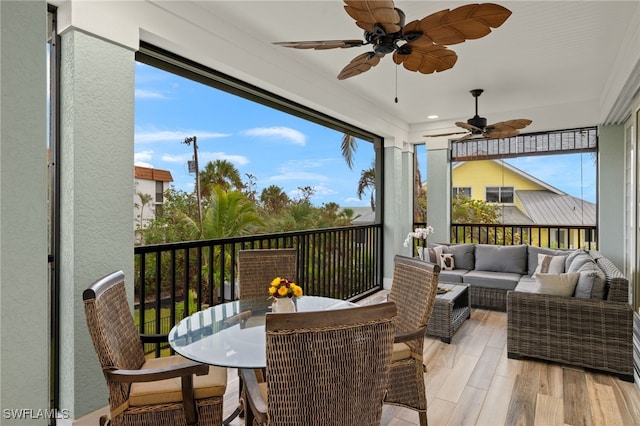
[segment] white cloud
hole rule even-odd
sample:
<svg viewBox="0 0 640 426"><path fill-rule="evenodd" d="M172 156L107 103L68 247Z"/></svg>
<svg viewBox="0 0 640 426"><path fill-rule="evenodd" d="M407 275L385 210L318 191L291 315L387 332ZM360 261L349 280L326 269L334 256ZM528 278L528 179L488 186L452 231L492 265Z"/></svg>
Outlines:
<svg viewBox="0 0 640 426"><path fill-rule="evenodd" d="M159 92L150 90L140 89L135 89L135 98L138 99L166 99L167 97L163 94Z"/></svg>
<svg viewBox="0 0 640 426"><path fill-rule="evenodd" d="M313 168L327 167L331 167L332 163L335 163L337 159L335 158L326 158L322 159L298 159L286 161L280 168L280 170L285 171L291 169L299 169L303 170Z"/></svg>
<svg viewBox="0 0 640 426"><path fill-rule="evenodd" d="M205 164L206 162L213 161L218 159L225 160L237 165L245 165L249 163L249 159L245 156L232 154L227 154L223 152L199 152L199 159L202 164Z"/></svg>
<svg viewBox="0 0 640 426"><path fill-rule="evenodd" d="M370 205L370 200L368 199L364 199L362 200L356 197L349 197L344 199L344 202L350 205L359 205L366 206Z"/></svg>
<svg viewBox="0 0 640 426"><path fill-rule="evenodd" d="M143 151L134 153L134 162L146 162L151 161L154 151L150 150L147 150Z"/></svg>
<svg viewBox="0 0 640 426"><path fill-rule="evenodd" d="M139 161L137 161L133 163L136 166L150 168L154 168L154 166L150 163Z"/></svg>
<svg viewBox="0 0 640 426"><path fill-rule="evenodd" d="M150 131L136 131L134 139L136 143L170 142L182 143L186 138L196 136L198 140L229 137L230 134L223 133L207 132L195 130L184 131L182 130L171 131L165 130L154 130Z"/></svg>
<svg viewBox="0 0 640 426"><path fill-rule="evenodd" d="M244 165L249 163L248 158L244 156L227 154L223 152L198 152L199 168L203 168L207 162L219 159L230 161L232 163L238 165ZM192 160L193 154L191 153L186 153L177 155L169 154L162 154L162 161L173 163L185 163L188 161Z"/></svg>
<svg viewBox="0 0 640 426"><path fill-rule="evenodd" d="M337 194L338 193L334 190L326 186L321 184L322 185L317 185L313 187L314 191L315 196L328 196Z"/></svg>
<svg viewBox="0 0 640 426"><path fill-rule="evenodd" d="M303 133L291 128L280 126L276 126L272 127L247 129L241 133L249 136L264 137L275 139L286 139L296 145L305 146L306 142L306 137Z"/></svg>
<svg viewBox="0 0 640 426"><path fill-rule="evenodd" d="M192 159L192 154L188 153L176 155L170 154L164 154L160 157L163 162L176 163L184 163Z"/></svg>
<svg viewBox="0 0 640 426"><path fill-rule="evenodd" d="M325 182L329 180L327 176L325 175L300 171L286 171L281 174L272 176L268 179L271 181L316 181Z"/></svg>

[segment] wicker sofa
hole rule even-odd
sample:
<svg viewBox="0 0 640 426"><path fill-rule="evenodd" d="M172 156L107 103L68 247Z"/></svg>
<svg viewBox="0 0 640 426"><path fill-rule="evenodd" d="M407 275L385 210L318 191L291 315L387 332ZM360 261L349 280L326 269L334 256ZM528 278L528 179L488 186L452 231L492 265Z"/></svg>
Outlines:
<svg viewBox="0 0 640 426"><path fill-rule="evenodd" d="M440 245L440 253L432 253L438 245L430 245L431 257L437 254L443 257L449 254L453 257L454 269L440 271L440 281L464 283L469 284L472 306L503 310L508 311L507 348L509 358L530 357L614 373L624 380L633 382L633 310L628 301L629 282L612 262L597 251L571 250L557 250L528 246L517 246L489 248L482 245L460 244L456 245ZM562 261L565 272L579 273L580 279L589 278L593 288L585 288L581 280L571 296L547 294L541 293L534 274L543 267L538 260L556 261L557 267ZM526 251L526 270L523 264L523 251ZM470 253L474 255L472 268L466 269L472 266Z"/></svg>

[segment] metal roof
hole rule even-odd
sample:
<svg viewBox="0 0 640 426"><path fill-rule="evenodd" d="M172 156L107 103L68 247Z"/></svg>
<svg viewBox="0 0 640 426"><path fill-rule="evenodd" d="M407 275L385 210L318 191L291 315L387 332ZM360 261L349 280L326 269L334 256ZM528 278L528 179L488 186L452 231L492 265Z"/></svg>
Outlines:
<svg viewBox="0 0 640 426"><path fill-rule="evenodd" d="M540 225L578 226L585 225L596 226L596 205L588 201L568 195L557 194L549 191L541 190L517 190L516 195L523 207L525 214L530 218L533 223Z"/></svg>

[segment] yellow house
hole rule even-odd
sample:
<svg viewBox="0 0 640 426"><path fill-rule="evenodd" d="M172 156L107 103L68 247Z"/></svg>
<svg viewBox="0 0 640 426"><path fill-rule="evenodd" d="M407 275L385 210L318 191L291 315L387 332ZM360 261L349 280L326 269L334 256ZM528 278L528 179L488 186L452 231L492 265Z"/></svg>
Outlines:
<svg viewBox="0 0 640 426"><path fill-rule="evenodd" d="M501 213L499 224L517 228L512 232L519 232L521 241L544 246L567 248L585 247L596 248L593 243L594 237L591 228L596 229L596 204L572 196L548 184L505 162L498 160L483 160L455 163L452 172L452 199L459 195L499 205Z"/></svg>

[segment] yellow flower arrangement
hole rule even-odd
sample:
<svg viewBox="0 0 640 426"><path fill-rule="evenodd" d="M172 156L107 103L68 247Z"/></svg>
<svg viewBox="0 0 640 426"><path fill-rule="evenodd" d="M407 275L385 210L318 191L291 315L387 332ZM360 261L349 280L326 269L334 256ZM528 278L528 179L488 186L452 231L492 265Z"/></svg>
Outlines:
<svg viewBox="0 0 640 426"><path fill-rule="evenodd" d="M268 291L270 295L275 298L292 297L299 297L303 295L302 288L296 284L292 281L279 277L275 277L272 281Z"/></svg>

